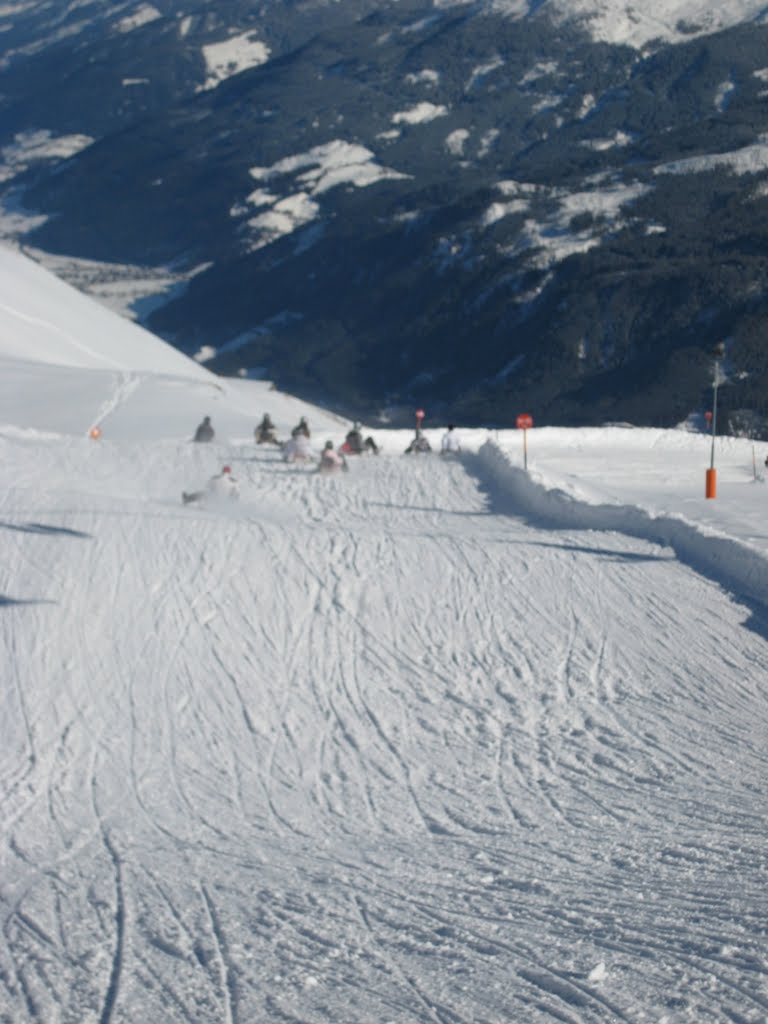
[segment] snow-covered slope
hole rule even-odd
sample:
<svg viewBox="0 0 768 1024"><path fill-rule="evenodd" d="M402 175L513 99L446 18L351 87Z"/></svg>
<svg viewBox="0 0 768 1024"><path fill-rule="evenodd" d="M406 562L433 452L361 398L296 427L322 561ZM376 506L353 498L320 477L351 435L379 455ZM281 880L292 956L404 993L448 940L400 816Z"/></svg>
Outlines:
<svg viewBox="0 0 768 1024"><path fill-rule="evenodd" d="M625 44L639 48L654 40L678 42L700 35L706 35L744 22L765 20L765 4L757 0L736 0L715 4L705 0L664 0L644 8L630 0L554 0L553 6L564 20L575 18L583 22L595 39L615 44ZM502 6L507 0L497 0Z"/></svg>
<svg viewBox="0 0 768 1024"><path fill-rule="evenodd" d="M459 431L467 450L459 459L402 455L404 433L380 431L383 453L328 479L251 443L249 432L222 434L213 445L195 445L166 429L147 442L151 425L189 420L207 383L195 375L153 373L149 354L137 389L106 418L100 442L68 429L70 394L37 386L31 361L19 397L20 378L0 374L0 863L0 1020L14 1022L398 1022L684 1022L763 1021L766 1011L766 622L758 602L748 607L680 561L668 545L546 515L519 483L520 437ZM530 480L542 493L560 478L561 501L601 502L610 488L618 432L571 433L567 471L554 463L569 434L529 436ZM668 506L699 439L682 432L658 432L635 443L636 476ZM271 402L283 433L300 406L274 392L219 380L217 421L251 426L243 406ZM238 503L181 507L181 487L201 483L227 459L241 482ZM99 370L70 367L84 423L104 393ZM304 406L318 439L343 436L344 422ZM57 325L58 300L45 288L33 314ZM507 454L501 469L487 453L491 444ZM589 472L602 445L601 473ZM38 362L41 382L54 367Z"/></svg>
<svg viewBox="0 0 768 1024"><path fill-rule="evenodd" d="M102 308L74 288L66 284L33 261L9 248L0 247L0 353L4 359L26 360L71 367L138 372L144 370L211 382L214 377L178 351L137 325Z"/></svg>
<svg viewBox="0 0 768 1024"><path fill-rule="evenodd" d="M84 437L97 425L105 438L149 441L164 438L188 439L203 415L210 415L221 437L251 436L256 422L268 410L285 434L302 414L312 416L317 426L339 430L342 419L272 390L268 382L224 381L136 324L99 305L28 258L10 248L0 247L0 364L3 380L0 422L11 426Z"/></svg>

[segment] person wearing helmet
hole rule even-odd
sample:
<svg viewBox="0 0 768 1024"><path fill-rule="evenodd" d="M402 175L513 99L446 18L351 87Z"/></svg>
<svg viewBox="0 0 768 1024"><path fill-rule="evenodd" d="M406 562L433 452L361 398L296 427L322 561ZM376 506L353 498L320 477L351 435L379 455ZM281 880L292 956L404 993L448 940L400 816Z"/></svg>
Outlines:
<svg viewBox="0 0 768 1024"><path fill-rule="evenodd" d="M441 454L444 455L458 454L461 450L459 439L455 432L453 424L449 424L446 432L441 439Z"/></svg>
<svg viewBox="0 0 768 1024"><path fill-rule="evenodd" d="M344 454L350 454L359 455L368 453L373 454L379 454L379 447L370 435L364 441L360 422L355 422L352 429L347 434L344 442L339 449Z"/></svg>
<svg viewBox="0 0 768 1024"><path fill-rule="evenodd" d="M277 444L276 428L269 414L265 413L261 421L254 431L255 440L257 444Z"/></svg>
<svg viewBox="0 0 768 1024"><path fill-rule="evenodd" d="M431 451L431 446L426 436L422 433L420 428L417 428L415 436L405 450L405 454L416 453L426 453Z"/></svg>
<svg viewBox="0 0 768 1024"><path fill-rule="evenodd" d="M187 504L204 499L206 496L218 499L223 498L233 500L239 498L239 487L229 465L224 465L221 472L211 477L205 489L192 492L182 492L182 498L183 504Z"/></svg>
<svg viewBox="0 0 768 1024"><path fill-rule="evenodd" d="M306 417L302 416L300 419L298 424L292 429L291 433L293 437L300 435L310 438L310 429Z"/></svg>
<svg viewBox="0 0 768 1024"><path fill-rule="evenodd" d="M347 433L345 441L342 447L345 452L349 454L362 454L364 447L364 443L359 423L355 422L352 429Z"/></svg>
<svg viewBox="0 0 768 1024"><path fill-rule="evenodd" d="M203 420L197 427L193 440L195 442L211 442L214 437L214 431L209 416L205 416Z"/></svg>
<svg viewBox="0 0 768 1024"><path fill-rule="evenodd" d="M313 455L308 437L302 432L298 432L294 429L292 436L285 443L282 447L283 460L290 463L304 463L312 461Z"/></svg>
<svg viewBox="0 0 768 1024"><path fill-rule="evenodd" d="M334 472L341 469L347 469L347 465L344 456L335 450L332 441L328 440L325 444L324 448L321 454L319 469L322 472Z"/></svg>

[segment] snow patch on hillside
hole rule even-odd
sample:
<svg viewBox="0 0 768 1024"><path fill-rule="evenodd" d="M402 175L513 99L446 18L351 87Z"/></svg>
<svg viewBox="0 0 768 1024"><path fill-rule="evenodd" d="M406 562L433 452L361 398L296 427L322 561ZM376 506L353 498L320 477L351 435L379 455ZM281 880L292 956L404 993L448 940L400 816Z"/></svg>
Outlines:
<svg viewBox="0 0 768 1024"><path fill-rule="evenodd" d="M482 159L489 155L500 135L500 130L493 128L484 133L480 140L477 155L478 159Z"/></svg>
<svg viewBox="0 0 768 1024"><path fill-rule="evenodd" d="M253 251L266 245L308 223L316 218L320 211L320 206L305 193L300 192L277 201L270 209L247 220L248 227L257 232L259 236L250 243L249 249Z"/></svg>
<svg viewBox="0 0 768 1024"><path fill-rule="evenodd" d="M537 191L540 196L546 196L553 204L552 212L546 217L527 220L512 245L505 250L510 257L526 250L539 250L535 261L543 269L575 253L584 252L600 244L605 235L618 229L621 225L624 209L650 190L646 185L636 184L607 184L601 189L569 193L559 189ZM508 193L512 189L513 197L504 202L493 203L486 211L482 224L489 226L505 216L524 211L527 201L527 189L519 195L514 195L513 183L506 183ZM581 216L587 220L583 227L578 226Z"/></svg>
<svg viewBox="0 0 768 1024"><path fill-rule="evenodd" d="M265 182L291 175L295 176L297 190L281 198L263 188L255 189L246 199L247 204L259 207L270 206L268 210L248 220L248 226L258 233L250 248L259 248L293 231L317 217L321 208L313 198L339 186L367 187L381 181L406 178L401 173L377 163L373 153L364 146L335 139L303 153L291 155L268 167L252 167L249 172L256 181ZM242 212L242 208L237 205L231 212L236 216Z"/></svg>
<svg viewBox="0 0 768 1024"><path fill-rule="evenodd" d="M142 4L134 13L119 20L116 26L118 31L122 33L130 32L149 23L162 17L161 12L149 4Z"/></svg>
<svg viewBox="0 0 768 1024"><path fill-rule="evenodd" d="M464 155L465 146L470 134L468 130L464 129L456 129L447 136L445 140L445 147L451 155L460 157Z"/></svg>
<svg viewBox="0 0 768 1024"><path fill-rule="evenodd" d="M726 111L733 97L736 87L736 85L732 78L721 83L716 92L714 104L717 110L722 113Z"/></svg>
<svg viewBox="0 0 768 1024"><path fill-rule="evenodd" d="M308 187L312 194L317 195L337 186L347 184L362 188L381 180L406 178L404 174L377 164L373 153L364 146L340 140L334 140L313 148L306 152L289 156L277 162L268 168L252 167L249 172L254 179L261 181L299 172L298 179L303 185Z"/></svg>
<svg viewBox="0 0 768 1024"><path fill-rule="evenodd" d="M752 174L764 172L768 167L768 137L762 135L757 142L737 150L723 153L701 155L661 164L654 169L654 174L680 174L703 173L719 168L727 168L737 174Z"/></svg>
<svg viewBox="0 0 768 1024"><path fill-rule="evenodd" d="M57 136L48 130L41 129L21 132L14 137L14 142L0 149L0 182L9 180L25 171L34 163L67 159L91 145L94 140L89 135L75 133Z"/></svg>
<svg viewBox="0 0 768 1024"><path fill-rule="evenodd" d="M604 151L612 148L628 146L632 141L632 135L620 130L615 132L613 136L609 138L605 138L588 140L584 140L581 144L586 148L592 149L596 151Z"/></svg>
<svg viewBox="0 0 768 1024"><path fill-rule="evenodd" d="M526 0L490 0L489 9L514 18L522 18L540 10L562 23L577 23L595 40L616 45L627 45L639 50L654 42L680 42L719 31L745 21L762 21L765 17L765 4L760 0L726 0L715 5L709 0L665 0L644 8L633 0L542 0L538 3L530 3ZM461 0L436 0L436 6L448 8L457 5Z"/></svg>
<svg viewBox="0 0 768 1024"><path fill-rule="evenodd" d="M207 90L214 88L230 77L248 69L262 64L268 61L270 54L269 49L252 30L219 42L205 45L202 50L207 70L207 77L202 89Z"/></svg>
<svg viewBox="0 0 768 1024"><path fill-rule="evenodd" d="M419 72L415 73L408 73L405 77L405 83L412 85L418 85L422 84L431 87L436 86L440 81L440 73L433 69L423 69Z"/></svg>
<svg viewBox="0 0 768 1024"><path fill-rule="evenodd" d="M448 111L447 107L425 101L417 104L410 108L394 113L391 118L392 123L399 124L413 125L426 123L440 117L447 115Z"/></svg>
<svg viewBox="0 0 768 1024"><path fill-rule="evenodd" d="M488 77L494 71L505 65L505 60L497 55L488 61L474 68L465 86L465 92L469 92L483 85Z"/></svg>
<svg viewBox="0 0 768 1024"><path fill-rule="evenodd" d="M562 21L579 21L595 40L640 49L655 41L675 43L710 34L749 20L762 21L765 15L765 4L760 0L727 0L713 5L710 0L662 0L645 9L632 0L555 0L546 7ZM512 10L516 10L517 4L513 3Z"/></svg>

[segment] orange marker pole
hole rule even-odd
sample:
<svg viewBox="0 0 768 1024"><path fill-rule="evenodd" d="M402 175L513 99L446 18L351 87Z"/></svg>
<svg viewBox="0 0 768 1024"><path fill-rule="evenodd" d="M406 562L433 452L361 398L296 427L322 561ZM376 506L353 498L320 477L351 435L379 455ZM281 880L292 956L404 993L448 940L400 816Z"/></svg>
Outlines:
<svg viewBox="0 0 768 1024"><path fill-rule="evenodd" d="M724 354L725 344L721 343L716 347L713 380L713 397L712 420L711 453L710 467L706 472L705 495L707 499L714 499L716 495L715 445L717 429L717 394L720 381L720 360Z"/></svg>

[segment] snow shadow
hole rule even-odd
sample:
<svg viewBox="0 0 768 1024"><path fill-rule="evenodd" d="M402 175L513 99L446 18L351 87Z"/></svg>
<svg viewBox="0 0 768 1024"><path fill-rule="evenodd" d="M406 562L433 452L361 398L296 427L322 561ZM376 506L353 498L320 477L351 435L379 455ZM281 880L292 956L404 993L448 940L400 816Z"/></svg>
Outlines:
<svg viewBox="0 0 768 1024"><path fill-rule="evenodd" d="M483 518L494 514L494 511L490 509L482 511L449 510L438 506L401 504L390 502L369 501L367 504L371 507L376 507L385 508L397 512L421 512L431 514L439 513L441 515L454 516L470 518Z"/></svg>
<svg viewBox="0 0 768 1024"><path fill-rule="evenodd" d="M669 561L675 557L662 554L656 555L644 553L622 551L609 548L590 545L582 545L571 543L547 543L536 541L532 542L526 542L527 546L550 548L601 557L609 561L638 562Z"/></svg>
<svg viewBox="0 0 768 1024"><path fill-rule="evenodd" d="M19 523L0 522L0 528L16 531L23 532L46 535L59 535L85 539L92 539L92 535L85 532L64 527L35 522Z"/></svg>
<svg viewBox="0 0 768 1024"><path fill-rule="evenodd" d="M9 597L6 595L0 594L0 608L18 606L44 604L52 604L52 601L45 599L17 599Z"/></svg>
<svg viewBox="0 0 768 1024"><path fill-rule="evenodd" d="M726 589L751 611L749 627L768 640L768 559L738 540L705 528L675 515L654 515L641 507L616 504L589 504L558 488L549 488L536 481L522 468L513 466L495 443L488 441L482 445L477 454L464 456L465 466L488 496L492 513L519 518L538 528L614 531L672 549L680 562Z"/></svg>

